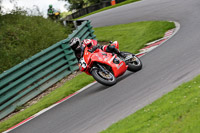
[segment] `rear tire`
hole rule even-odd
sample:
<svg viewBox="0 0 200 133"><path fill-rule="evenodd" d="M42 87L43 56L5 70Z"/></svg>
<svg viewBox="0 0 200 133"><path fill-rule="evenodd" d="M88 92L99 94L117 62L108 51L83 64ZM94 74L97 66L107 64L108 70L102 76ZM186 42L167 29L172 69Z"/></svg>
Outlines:
<svg viewBox="0 0 200 133"><path fill-rule="evenodd" d="M134 72L136 72L142 69L142 63L140 59L135 55L131 53L127 52L123 52L125 55L132 54L133 58L132 57L133 62L131 63L127 63L128 67L128 70Z"/></svg>
<svg viewBox="0 0 200 133"><path fill-rule="evenodd" d="M117 81L116 80L115 76L113 75L114 74L109 71L106 71L110 74L106 75L105 74L105 78L102 74L103 72L99 69L93 69L91 72L91 73L95 80L102 84L107 86L111 86L115 84L116 84ZM112 79L106 79L106 76L108 76Z"/></svg>

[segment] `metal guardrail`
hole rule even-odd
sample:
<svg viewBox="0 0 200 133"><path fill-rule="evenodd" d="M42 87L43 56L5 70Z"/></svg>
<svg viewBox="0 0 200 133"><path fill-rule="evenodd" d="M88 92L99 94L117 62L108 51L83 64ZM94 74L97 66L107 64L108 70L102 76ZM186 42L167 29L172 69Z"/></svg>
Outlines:
<svg viewBox="0 0 200 133"><path fill-rule="evenodd" d="M85 21L79 26L77 28L73 33L69 35L67 39L61 41L42 51L24 61L10 69L1 74L0 75L0 120L6 116L14 111L17 107L22 105L36 96L66 76L70 74L74 71L78 69L77 60L75 56L73 51L69 45L69 42L73 37L78 36L82 40L86 38L94 39L97 36L93 35L94 32L90 23L90 21Z"/></svg>

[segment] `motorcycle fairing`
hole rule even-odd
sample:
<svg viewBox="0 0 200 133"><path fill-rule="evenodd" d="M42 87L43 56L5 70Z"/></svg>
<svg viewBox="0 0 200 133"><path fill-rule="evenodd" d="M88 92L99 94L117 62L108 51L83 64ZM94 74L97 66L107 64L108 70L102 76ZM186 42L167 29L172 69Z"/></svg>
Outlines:
<svg viewBox="0 0 200 133"><path fill-rule="evenodd" d="M94 53L90 53L87 49L86 47L84 54L84 59L85 61L88 65L87 70L86 68L85 72L90 75L89 71L90 69L89 65L90 66L94 66L93 65L94 62L98 62L102 64L105 64L111 67L115 77L119 77L121 75L126 71L128 67L125 63L125 62L120 59L115 55L114 54L114 57L112 53L108 53L101 50L102 49L97 49ZM115 57L116 58L120 61L119 62L118 64L115 64L113 61Z"/></svg>

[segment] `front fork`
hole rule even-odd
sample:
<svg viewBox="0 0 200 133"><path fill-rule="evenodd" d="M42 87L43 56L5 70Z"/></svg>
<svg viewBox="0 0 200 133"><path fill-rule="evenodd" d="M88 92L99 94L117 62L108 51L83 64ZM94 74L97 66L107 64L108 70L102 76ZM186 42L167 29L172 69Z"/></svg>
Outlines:
<svg viewBox="0 0 200 133"><path fill-rule="evenodd" d="M97 62L97 66L106 74L110 74L103 68L105 67L103 67L99 64Z"/></svg>

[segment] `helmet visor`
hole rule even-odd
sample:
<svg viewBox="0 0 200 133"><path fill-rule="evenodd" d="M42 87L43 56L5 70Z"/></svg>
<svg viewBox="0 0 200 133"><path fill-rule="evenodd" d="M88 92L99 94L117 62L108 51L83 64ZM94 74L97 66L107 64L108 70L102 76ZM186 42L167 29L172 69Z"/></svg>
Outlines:
<svg viewBox="0 0 200 133"><path fill-rule="evenodd" d="M86 46L90 48L92 45L92 43L90 43Z"/></svg>

